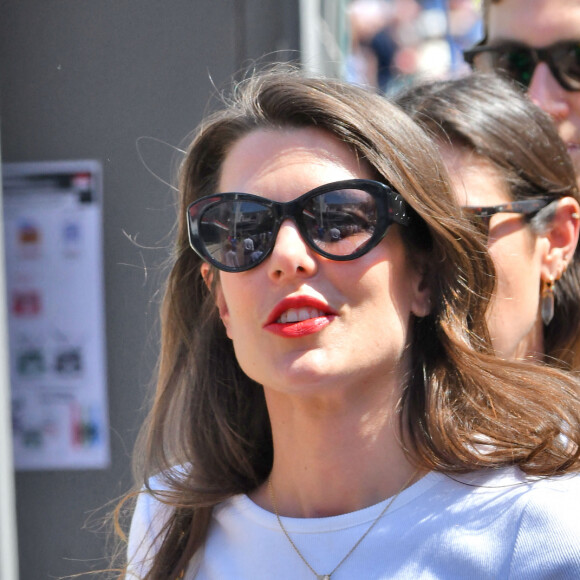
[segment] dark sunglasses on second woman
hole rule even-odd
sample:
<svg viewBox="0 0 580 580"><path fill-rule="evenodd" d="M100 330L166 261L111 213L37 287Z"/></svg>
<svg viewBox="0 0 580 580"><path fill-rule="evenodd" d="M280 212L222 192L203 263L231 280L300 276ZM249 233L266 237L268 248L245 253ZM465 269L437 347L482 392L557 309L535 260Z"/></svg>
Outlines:
<svg viewBox="0 0 580 580"><path fill-rule="evenodd" d="M487 232L489 231L490 221L492 216L499 213L511 213L523 215L527 220L531 219L540 211L558 198L554 197L537 197L532 199L518 200L494 206L466 206L462 207L463 213L474 220L474 222Z"/></svg>
<svg viewBox="0 0 580 580"><path fill-rule="evenodd" d="M410 222L410 209L398 192L390 186L373 180L353 179L322 185L289 202L280 202L248 193L218 193L201 198L189 205L187 209L187 219L190 245L200 257L221 270L228 272L240 272L251 269L264 261L273 249L280 226L285 220L290 219L296 224L305 243L319 255L338 261L353 260L367 253L381 241L391 224L396 223L406 227Z"/></svg>
<svg viewBox="0 0 580 580"><path fill-rule="evenodd" d="M545 62L554 77L563 88L568 91L580 91L580 41L563 41L541 48L530 47L524 44L509 42L488 45L483 43L463 52L466 61L472 68L484 72L496 72L508 77L522 85L528 88L537 65L541 62Z"/></svg>

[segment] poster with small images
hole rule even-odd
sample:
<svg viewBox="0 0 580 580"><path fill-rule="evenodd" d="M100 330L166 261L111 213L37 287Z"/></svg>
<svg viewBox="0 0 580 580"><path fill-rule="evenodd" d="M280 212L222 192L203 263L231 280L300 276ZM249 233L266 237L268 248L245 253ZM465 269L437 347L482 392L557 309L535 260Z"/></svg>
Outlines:
<svg viewBox="0 0 580 580"><path fill-rule="evenodd" d="M13 437L15 468L22 470L97 469L106 468L110 462L108 432L102 232L102 170L99 161L74 161L3 164L4 215Z"/></svg>

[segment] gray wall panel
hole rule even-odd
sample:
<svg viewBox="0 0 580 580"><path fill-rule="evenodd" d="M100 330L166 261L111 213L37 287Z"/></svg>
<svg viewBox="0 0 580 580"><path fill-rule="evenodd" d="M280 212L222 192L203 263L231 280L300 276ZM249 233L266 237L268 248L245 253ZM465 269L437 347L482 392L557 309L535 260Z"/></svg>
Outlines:
<svg viewBox="0 0 580 580"><path fill-rule="evenodd" d="M150 136L178 145L201 119L214 83L220 86L249 60L281 49L298 48L298 0L283 3L273 0L9 0L0 0L0 113L4 161L21 161L96 158L104 163L104 225L107 340L112 460L111 470L17 473L17 502L21 579L28 580L57 577L104 567L105 536L84 528L90 513L122 493L131 484L130 457L152 378L157 352L157 290L163 273L159 266L166 255L167 236L174 221L171 191L147 173L135 149L139 136ZM172 150L149 142L142 147L148 164L165 178L169 177ZM124 232L136 238L142 249L129 241Z"/></svg>

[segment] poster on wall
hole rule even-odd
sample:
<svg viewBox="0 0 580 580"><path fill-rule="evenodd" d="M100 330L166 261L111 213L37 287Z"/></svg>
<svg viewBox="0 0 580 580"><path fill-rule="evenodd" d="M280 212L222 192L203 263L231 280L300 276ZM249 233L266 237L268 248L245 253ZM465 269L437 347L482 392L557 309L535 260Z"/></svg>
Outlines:
<svg viewBox="0 0 580 580"><path fill-rule="evenodd" d="M99 161L74 161L3 164L4 214L13 437L15 469L24 470L95 469L107 468L110 462L108 432L102 232L102 169Z"/></svg>

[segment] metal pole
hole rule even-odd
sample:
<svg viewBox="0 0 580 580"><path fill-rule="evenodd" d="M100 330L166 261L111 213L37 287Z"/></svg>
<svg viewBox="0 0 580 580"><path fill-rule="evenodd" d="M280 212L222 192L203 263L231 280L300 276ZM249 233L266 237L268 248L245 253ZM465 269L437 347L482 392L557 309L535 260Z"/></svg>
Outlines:
<svg viewBox="0 0 580 580"><path fill-rule="evenodd" d="M321 14L321 0L300 0L300 31L301 59L304 70L311 74L318 74L322 73L321 34L320 26Z"/></svg>
<svg viewBox="0 0 580 580"><path fill-rule="evenodd" d="M11 419L8 332L5 268L4 233L4 227L2 205L2 174L0 165L0 580L18 580L18 562L15 499Z"/></svg>

